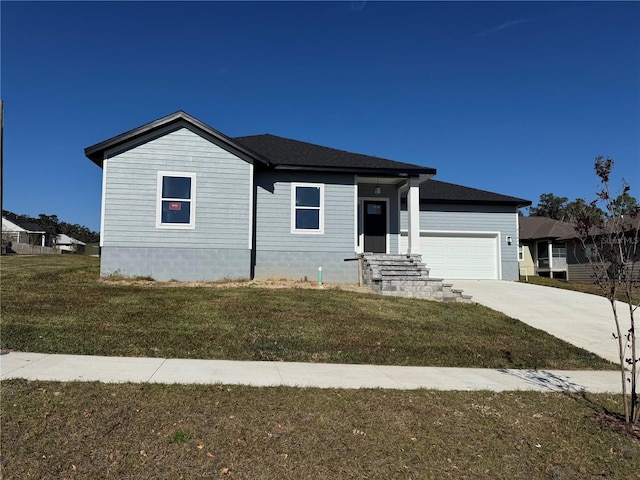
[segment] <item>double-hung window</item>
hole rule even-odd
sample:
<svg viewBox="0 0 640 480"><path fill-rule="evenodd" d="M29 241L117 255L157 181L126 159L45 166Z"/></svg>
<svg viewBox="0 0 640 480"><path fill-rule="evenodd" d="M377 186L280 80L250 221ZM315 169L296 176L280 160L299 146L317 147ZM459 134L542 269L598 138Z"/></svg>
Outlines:
<svg viewBox="0 0 640 480"><path fill-rule="evenodd" d="M291 197L292 201L291 212L291 233L323 234L324 229L324 185L311 183L292 183L291 188Z"/></svg>
<svg viewBox="0 0 640 480"><path fill-rule="evenodd" d="M157 207L156 226L160 228L191 229L195 227L195 203L196 177L195 173L175 172L158 172L157 187Z"/></svg>

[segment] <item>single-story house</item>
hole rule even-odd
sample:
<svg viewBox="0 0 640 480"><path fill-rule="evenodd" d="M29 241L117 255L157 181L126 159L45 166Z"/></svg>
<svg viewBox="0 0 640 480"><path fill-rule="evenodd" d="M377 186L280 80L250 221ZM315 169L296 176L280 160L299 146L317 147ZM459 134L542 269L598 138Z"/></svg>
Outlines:
<svg viewBox="0 0 640 480"><path fill-rule="evenodd" d="M27 221L15 214L6 210L2 210L2 242L3 246L10 244L12 245L19 244L29 245L43 247L47 245L47 235L44 229L40 226L32 222Z"/></svg>
<svg viewBox="0 0 640 480"><path fill-rule="evenodd" d="M117 273L132 276L150 276L159 280L215 280L227 278L315 278L320 267L327 282L357 282L358 274L357 262L345 261L361 254L420 254L433 275L445 278L475 278L518 279L518 208L532 203L522 199L432 180L436 172L434 168L353 153L272 135L260 135L230 138L188 114L180 111L86 148L85 155L103 170L101 226L101 275Z"/></svg>
<svg viewBox="0 0 640 480"><path fill-rule="evenodd" d="M543 276L567 279L568 269L567 258L569 249L575 244L571 239L575 238L576 232L572 225L566 222L540 216L520 217L519 248L520 275L525 276Z"/></svg>
<svg viewBox="0 0 640 480"><path fill-rule="evenodd" d="M63 253L85 253L86 243L78 240L65 234L57 234L55 240L55 248L59 250Z"/></svg>
<svg viewBox="0 0 640 480"><path fill-rule="evenodd" d="M520 272L521 276L528 276L537 275L563 279L574 282L589 283L594 282L594 272L590 261L599 261L596 252L600 249L606 249L611 240L607 236L606 232L597 228L593 228L590 237L585 240L584 245L580 240L577 232L572 224L550 218L533 216L520 218L520 241L519 250ZM636 244L640 227L640 216L633 214L628 216L625 225L625 235L629 240L629 245ZM602 267L607 269L608 263Z"/></svg>

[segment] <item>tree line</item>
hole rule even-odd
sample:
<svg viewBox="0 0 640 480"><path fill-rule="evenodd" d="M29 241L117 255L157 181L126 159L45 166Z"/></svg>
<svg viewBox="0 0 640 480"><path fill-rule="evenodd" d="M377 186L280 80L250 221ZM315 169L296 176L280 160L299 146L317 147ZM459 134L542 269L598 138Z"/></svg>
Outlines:
<svg viewBox="0 0 640 480"><path fill-rule="evenodd" d="M617 216L622 215L626 212L633 212L638 210L639 206L637 199L629 194L628 188L612 200L609 207L613 210L605 212L599 207L596 201L588 203L583 198L578 198L570 202L567 197L557 196L552 193L547 193L541 194L537 206L529 208L529 216L541 216L567 222L571 222L577 217L582 216L586 213L594 219L602 218L613 215Z"/></svg>
<svg viewBox="0 0 640 480"><path fill-rule="evenodd" d="M99 233L91 230L87 227L79 224L72 224L59 220L56 215L39 214L37 218L26 215L17 215L21 220L37 224L48 234L53 235L64 234L76 239L85 243L92 243L99 242L100 237Z"/></svg>

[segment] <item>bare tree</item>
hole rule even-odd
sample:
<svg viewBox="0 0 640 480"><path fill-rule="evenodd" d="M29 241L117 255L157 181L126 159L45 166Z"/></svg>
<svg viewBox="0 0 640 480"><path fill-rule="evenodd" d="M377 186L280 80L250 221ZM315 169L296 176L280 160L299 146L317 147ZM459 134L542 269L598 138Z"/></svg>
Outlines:
<svg viewBox="0 0 640 480"><path fill-rule="evenodd" d="M610 187L610 177L614 162L610 157L597 156L595 160L595 171L600 180L600 189L597 193L597 198L589 206L602 208L604 215L594 217L592 209L584 208L574 212L571 219L578 236L578 243L590 268L594 282L600 289L610 303L616 331L613 335L617 342L620 364L625 419L627 423L637 423L640 412L640 402L638 396L638 377L639 363L634 314L638 307L638 297L640 290L640 249L639 242L640 212L637 205L630 204L625 207L618 199L630 190L630 186L623 180L621 195L613 196ZM628 324L617 300L622 300L628 311Z"/></svg>

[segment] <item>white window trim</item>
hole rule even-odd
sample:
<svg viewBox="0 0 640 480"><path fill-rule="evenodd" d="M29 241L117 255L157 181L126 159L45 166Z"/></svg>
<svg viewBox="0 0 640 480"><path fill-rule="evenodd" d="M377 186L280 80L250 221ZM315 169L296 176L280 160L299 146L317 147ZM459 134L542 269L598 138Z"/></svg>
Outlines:
<svg viewBox="0 0 640 480"><path fill-rule="evenodd" d="M195 229L196 207L196 174L192 172L162 171L157 171L157 188L156 211L156 228L167 229L176 229L180 230L191 229ZM163 199L162 194L162 181L164 176L177 177L187 177L191 179L191 197L188 201L190 202L190 224L162 223L162 203ZM176 201L185 201L185 199L176 199Z"/></svg>
<svg viewBox="0 0 640 480"><path fill-rule="evenodd" d="M320 235L324 234L324 184L320 183L292 182L291 185L291 234L301 234ZM318 207L296 207L296 187L312 187L319 188L320 192L319 223L319 229L296 229L296 209L300 208L305 209L315 209Z"/></svg>

